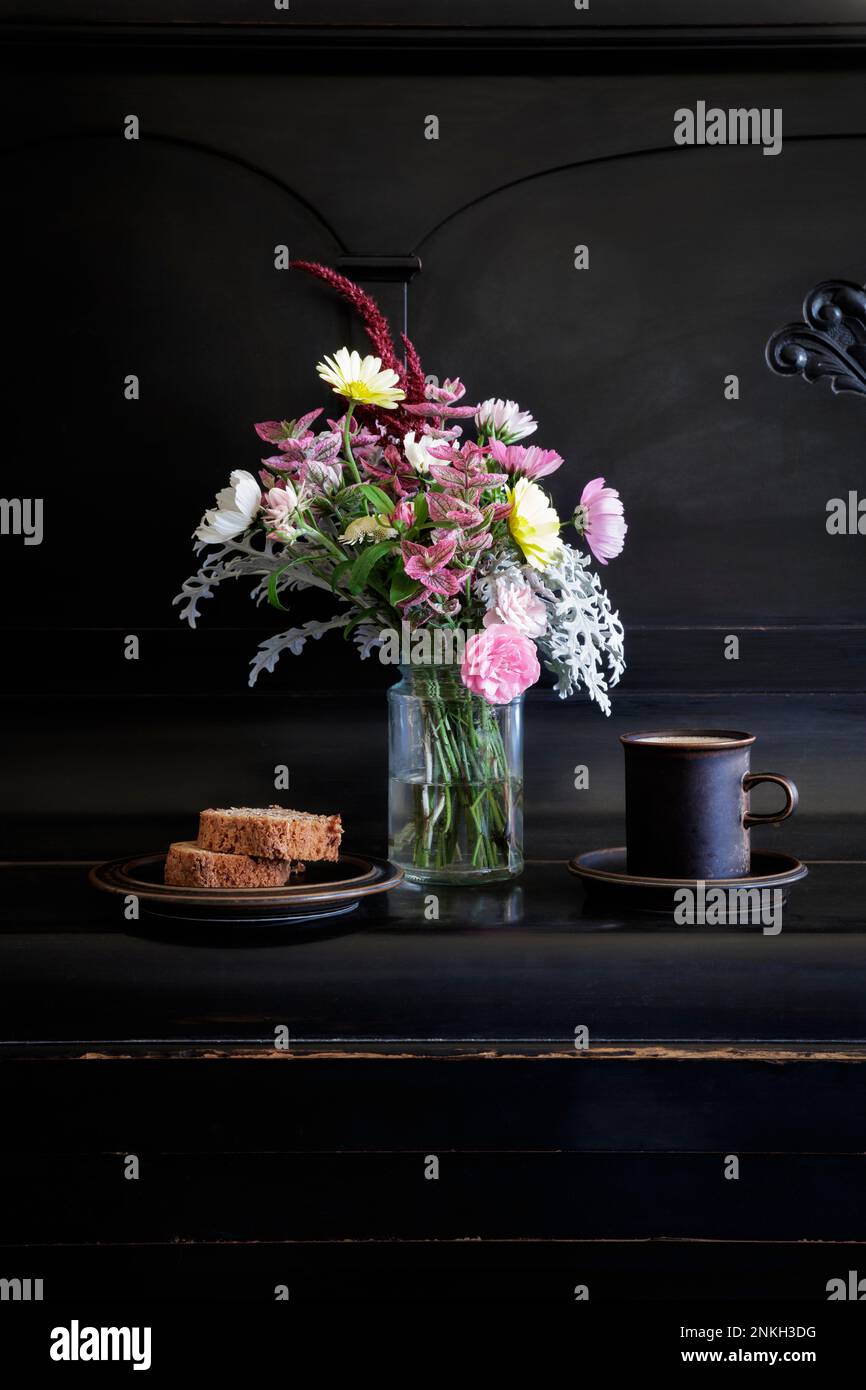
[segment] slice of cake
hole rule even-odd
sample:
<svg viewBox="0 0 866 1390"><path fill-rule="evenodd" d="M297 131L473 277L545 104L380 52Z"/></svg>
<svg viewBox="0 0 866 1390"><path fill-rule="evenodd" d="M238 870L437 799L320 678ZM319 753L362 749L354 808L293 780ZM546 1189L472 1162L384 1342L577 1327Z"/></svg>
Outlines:
<svg viewBox="0 0 866 1390"><path fill-rule="evenodd" d="M232 854L244 854L267 859L311 861L337 861L343 829L339 815L317 815L271 805L265 808L245 808L207 809L200 813L198 845L209 850Z"/></svg>
<svg viewBox="0 0 866 1390"><path fill-rule="evenodd" d="M165 862L165 883L172 886L221 888L284 887L291 877L304 869L304 864L284 859L254 857L246 854L220 853L202 847L193 841L174 842L170 847Z"/></svg>

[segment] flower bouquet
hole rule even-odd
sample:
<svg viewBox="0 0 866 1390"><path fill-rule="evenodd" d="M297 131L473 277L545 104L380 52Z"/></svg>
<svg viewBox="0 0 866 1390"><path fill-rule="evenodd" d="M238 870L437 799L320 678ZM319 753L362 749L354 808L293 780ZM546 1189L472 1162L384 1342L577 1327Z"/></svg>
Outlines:
<svg viewBox="0 0 866 1390"><path fill-rule="evenodd" d="M381 310L356 284L320 265L293 262L338 290L358 311L376 353L364 357L344 347L318 364L318 374L345 405L322 424L322 407L295 419L258 423L255 431L269 449L258 475L237 469L195 532L196 552L206 552L197 573L186 581L175 601L194 628L200 603L225 579L253 578L253 598L284 612L290 591L312 587L328 591L335 601L334 615L284 630L261 643L252 661L250 685L287 650L294 653L332 629L352 638L362 658L378 648L380 660L401 666L402 680L391 691L390 852L409 877L424 881L503 878L521 870L522 693L539 679L543 662L562 698L581 688L608 714L609 692L623 671L623 630L586 552L564 541L562 523L540 482L564 463L558 452L522 443L537 431L536 421L509 399L464 405L465 388L458 378L426 378L414 346L404 335L401 361ZM570 522L601 565L621 552L626 529L619 494L598 477L586 485Z"/></svg>

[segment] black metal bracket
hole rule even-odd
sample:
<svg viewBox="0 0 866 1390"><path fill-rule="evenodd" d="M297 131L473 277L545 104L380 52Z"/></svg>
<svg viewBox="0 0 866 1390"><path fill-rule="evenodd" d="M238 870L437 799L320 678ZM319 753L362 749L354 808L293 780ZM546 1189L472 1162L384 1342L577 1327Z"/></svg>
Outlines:
<svg viewBox="0 0 866 1390"><path fill-rule="evenodd" d="M803 321L786 325L775 332L768 341L765 352L767 363L774 372L787 376L801 375L810 383L828 377L833 393L854 392L866 395L866 289L852 282L836 280L822 282L806 296L803 307Z"/></svg>
<svg viewBox="0 0 866 1390"><path fill-rule="evenodd" d="M415 255L374 256L359 256L347 255L339 258L336 268L343 274L354 280L373 283L397 283L408 284L421 269L421 260Z"/></svg>
<svg viewBox="0 0 866 1390"><path fill-rule="evenodd" d="M375 292L380 306L402 333L409 336L409 283L421 269L421 260L415 255L366 256L362 255L343 255L336 261L336 269L363 287L374 285L389 287Z"/></svg>

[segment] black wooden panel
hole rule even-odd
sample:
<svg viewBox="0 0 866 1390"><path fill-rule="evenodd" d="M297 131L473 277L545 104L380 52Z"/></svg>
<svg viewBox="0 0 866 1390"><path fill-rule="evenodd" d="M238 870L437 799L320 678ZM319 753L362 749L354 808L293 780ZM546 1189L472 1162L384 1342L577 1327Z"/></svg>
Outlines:
<svg viewBox="0 0 866 1390"><path fill-rule="evenodd" d="M744 1165L749 1154L861 1155L866 1146L865 1069L862 1061L717 1059L707 1058L642 1060L636 1056L561 1059L476 1057L459 1060L413 1056L230 1059L215 1055L192 1061L181 1058L41 1061L35 1048L27 1061L0 1063L0 1093L8 1120L3 1149L10 1161L26 1154L223 1153L277 1152L304 1155L364 1152L423 1154L567 1151L579 1154L627 1153L652 1155L742 1153Z"/></svg>
<svg viewBox="0 0 866 1390"><path fill-rule="evenodd" d="M254 609L239 590L202 604L200 620L194 632L184 623L154 628L134 621L116 627L15 627L2 632L6 696L34 697L49 689L56 698L82 697L105 698L246 696L250 701L297 694L299 689L327 693L338 687L345 694L385 690L397 677L393 666L381 663L378 652L362 662L337 630L308 645L300 657L284 653L272 674L262 674L253 689L248 688L249 665L261 643L288 624L299 623L314 605L289 597L290 616L283 618L266 605ZM826 625L750 626L734 623L711 626L629 625L626 634L627 673L612 694L614 708L635 694L693 694L866 693L866 625ZM138 659L126 660L127 636L138 637ZM731 635L738 639L737 659L728 659ZM552 676L543 671L540 687L552 687ZM328 613L327 601L318 596L317 612ZM239 625L225 626L226 606Z"/></svg>
<svg viewBox="0 0 866 1390"><path fill-rule="evenodd" d="M672 111L695 98L695 81L681 76L521 79L437 77L420 88L395 75L333 79L235 74L76 76L74 65L51 81L52 104L32 73L8 80L6 139L28 147L6 160L7 185L21 214L6 225L8 256L16 268L10 328L17 348L15 457L38 450L41 431L61 420L65 467L52 467L44 547L4 542L0 560L17 596L5 623L62 628L171 625L171 598L190 567L189 532L232 466L255 468L262 451L249 426L256 416L294 412L318 398L313 360L349 333L349 321L326 291L272 267L272 247L281 240L311 256L421 249L424 269L412 288L411 325L431 370L462 370L474 394L505 389L525 397L569 462L552 483L565 510L588 475L601 471L623 488L631 527L626 554L605 573L627 626L832 625L823 651L792 635L785 661L721 666L712 636L645 645L641 687L783 684L785 666L796 688L862 688L862 538L826 536L826 500L855 486L863 404L770 376L761 357L767 332L796 311L803 291L827 273L862 278L857 181L862 80L860 72L715 76L710 99L725 103L753 98L785 109L786 145L776 160L752 150L672 150ZM34 642L78 689L87 671L102 686L98 636L72 636L72 653L48 631ZM245 593L236 590L210 604L203 625L242 625L252 617ZM81 504L79 468L86 467L85 513L94 538L69 560L65 518ZM363 154L385 129L391 163L406 171L398 193ZM293 667L292 682L320 686L334 678L317 650ZM166 681L185 681L180 629L160 657ZM52 225L34 212L46 187L63 213L62 254ZM119 120L129 108L142 114L144 137L137 147L120 139ZM53 680L39 654L17 665L27 689ZM143 400L126 404L117 385L133 364L142 374ZM444 125L440 142L423 141L423 115L433 101ZM571 248L580 240L591 244L590 272L571 269ZM741 377L741 401L724 401L721 380L731 370ZM244 678L245 660L229 656L216 681ZM327 605L317 598L298 601L298 621ZM144 500L145 478L166 501ZM364 113L346 132L345 110Z"/></svg>
<svg viewBox="0 0 866 1390"><path fill-rule="evenodd" d="M793 142L777 160L752 157L754 150L672 150L576 167L514 184L454 217L420 246L426 269L413 290L413 313L428 359L444 377L464 362L474 364L469 389L481 398L501 392L518 398L543 420L538 442L560 450L567 462L549 481L561 515L571 514L584 481L601 474L621 489L631 521L625 554L603 573L621 611L635 622L715 622L862 621L866 552L860 536L828 536L826 502L856 487L856 458L863 427L863 403L772 378L763 360L764 331L786 299L795 307L817 258L862 280L858 227L866 214L852 202L851 175L860 157L860 142L827 140ZM590 246L590 270L574 270L572 246ZM724 399L725 376L738 375L740 400ZM460 260L460 313L453 313L454 267Z"/></svg>
<svg viewBox="0 0 866 1390"><path fill-rule="evenodd" d="M252 1240L375 1239L737 1239L834 1241L866 1239L866 1156L741 1154L739 1179L725 1179L725 1152L693 1154L440 1153L438 1179L425 1178L425 1153L379 1154L190 1153L184 1154L139 1153L139 1178L126 1180L122 1153L66 1156L55 1143L50 1155L32 1154L0 1160L0 1178L17 1199L4 1218L4 1242L198 1241L225 1238Z"/></svg>
<svg viewBox="0 0 866 1390"><path fill-rule="evenodd" d="M73 66L51 90L64 115L63 135L104 132L99 139L57 142L56 112L30 74L8 84L10 138L36 144L9 165L19 208L36 206L41 189L51 187L64 214L64 256L24 217L15 259L22 309L17 349L26 374L42 370L30 393L13 390L25 423L12 445L24 451L44 410L41 382L50 377L67 453L86 439L87 500L105 544L80 548L74 560L4 546L17 591L13 622L64 609L60 620L164 618L178 578L188 567L187 528L230 464L252 461L244 411L262 413L282 387L281 352L299 353L274 293L274 274L247 251L263 225L300 225L308 254L322 254L319 223L285 189L291 187L363 247L381 247L380 197L359 155L371 129L388 127L393 158L417 180L412 195L389 202L389 236L429 248L416 314L420 339L443 333L427 283L451 304L460 301L458 278L479 269L457 231L512 195L490 198L469 214L453 217L470 198L492 194L505 172L525 190L589 179L598 196L611 169L667 169L652 197L653 217L627 234L622 202L608 253L627 273L585 331L641 328L652 316L652 355L660 338L664 361L684 363L674 383L693 420L718 348L701 323L721 321L737 354L751 350L774 315L817 275L816 244L855 274L844 180L859 145L825 138L860 121L860 73L770 74L758 84L764 100L783 103L794 136L777 165L745 151L715 151L719 193L706 171L710 152L668 151L671 109L693 93L685 77L502 82L488 75L490 100L479 100L480 87L438 75L435 90L448 122L448 139L423 158L448 157L448 179L431 178L420 156L415 93L399 78L342 81L303 80L287 120L284 81L199 74L191 86L154 75L77 78ZM671 460L656 491L677 508L666 514L650 480L634 475L633 546L610 575L628 625L655 607L668 622L684 609L683 629L715 612L736 627L738 594L769 620L798 603L793 625L856 610L860 538L830 538L809 529L819 510L827 455L853 458L859 440L859 404L769 378L753 361L762 417L734 435L734 457L696 454L700 425L670 437ZM636 688L769 688L789 683L799 689L862 688L860 628L855 624L818 636L772 636L758 663L721 663L712 631L681 639L636 633ZM118 673L94 632L59 640L48 630L25 648L8 648L22 689L153 690L188 682L183 631L155 655L162 675L145 666ZM156 379L173 387L131 414L107 401L106 371L119 342L142 330ZM173 541L142 565L128 482L159 467L168 450L175 489L165 513ZM587 447L592 466L637 468L619 422L631 416L590 362L594 390L608 409ZM537 216L530 203L507 222L515 272L507 286L546 286L552 262L518 252L560 209ZM364 170L370 196L359 198L351 179L330 176L341 105L368 114L347 154L352 170ZM699 306L678 304L668 242L680 247L690 291L700 290L700 267L716 266L724 231L742 255L725 256ZM472 353L483 371L489 350L521 369L530 315L522 314L501 341L479 328ZM220 654L201 667L202 689L242 685L245 663L208 634ZM285 301L305 300L313 323L345 324L322 293L293 280ZM131 102L148 113L141 149L119 146L116 116ZM333 682L337 662L313 656L291 666L290 684ZM673 300L654 316L639 307L652 289L655 255ZM743 76L730 71L713 79L715 100L741 99ZM218 600L219 623L244 620L249 606L238 593ZM705 503L720 504L732 552L705 524ZM611 370L631 383L647 355L641 345ZM655 235L673 197L692 243L674 225ZM76 500L67 470L51 475L61 504ZM705 574L706 538L712 554L732 575ZM664 426L661 408L652 419L656 463ZM580 167L549 177L531 177L575 159ZM635 146L646 139L662 153L635 158ZM834 488L843 483L847 463L832 463ZM231 385L250 359L255 367L246 384ZM504 264L494 235L487 259ZM725 273L735 297L715 293ZM510 154L507 171L496 156L504 141ZM701 160L697 199L688 191Z"/></svg>
<svg viewBox="0 0 866 1390"><path fill-rule="evenodd" d="M311 254L333 260L340 244L317 215L287 188L221 153L172 141L128 142L96 137L30 148L5 162L10 189L21 214L6 246L20 291L15 360L10 386L17 403L17 429L10 446L22 460L49 451L59 447L66 464L48 466L44 544L34 548L4 537L0 557L8 583L16 582L15 622L25 627L44 622L49 611L58 626L86 621L132 621L150 611L167 617L180 580L194 570L190 533L235 466L256 471L265 450L252 429L253 420L278 415L290 381L302 378L307 396L315 395L315 360L347 334L346 316L335 302L295 276L291 297L286 294L286 276L274 269L274 246L302 244ZM46 186L63 212L62 254L40 209ZM139 375L141 400L124 400L126 374ZM49 305L53 324L49 344L44 329Z"/></svg>
<svg viewBox="0 0 866 1390"><path fill-rule="evenodd" d="M349 842L361 851L380 853L386 844L386 713L384 691L332 693L324 687L309 695L292 692L292 679L304 659L286 657L280 684L227 697L205 691L185 698L118 696L68 699L53 695L4 702L4 718L13 735L0 786L0 858L102 858L143 851L194 833L198 810L209 804L268 804L274 797L274 768L288 766L292 797L315 810L342 812ZM565 858L585 850L623 842L623 783L620 733L644 729L679 727L741 728L759 735L752 766L791 775L798 784L802 800L796 816L781 826L754 830L754 845L787 850L805 858L864 859L864 696L724 695L617 695L609 720L583 700L561 701L551 692L538 692L528 699L526 725L526 846L534 858ZM754 799L759 810L775 805L771 791L757 790ZM588 768L589 788L575 790L575 768ZM343 669L334 665L325 676L338 683Z"/></svg>

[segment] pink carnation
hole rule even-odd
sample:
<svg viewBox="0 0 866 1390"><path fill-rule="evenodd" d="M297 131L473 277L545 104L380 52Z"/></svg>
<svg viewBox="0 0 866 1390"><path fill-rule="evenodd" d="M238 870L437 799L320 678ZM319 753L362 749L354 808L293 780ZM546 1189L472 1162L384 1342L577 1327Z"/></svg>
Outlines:
<svg viewBox="0 0 866 1390"><path fill-rule="evenodd" d="M482 696L491 704L509 703L540 678L540 668L534 643L511 625L497 623L470 637L466 643L461 669L463 682L472 693Z"/></svg>
<svg viewBox="0 0 866 1390"><path fill-rule="evenodd" d="M584 536L593 554L600 563L604 564L621 553L628 528L624 520L623 504L616 489L605 486L604 478L600 477L592 480L584 487L574 520L578 532Z"/></svg>
<svg viewBox="0 0 866 1390"><path fill-rule="evenodd" d="M495 624L504 624L512 627L527 637L536 638L544 635L547 628L547 612L544 604L528 585L501 580L496 582L489 609L484 618L484 625L487 629Z"/></svg>

